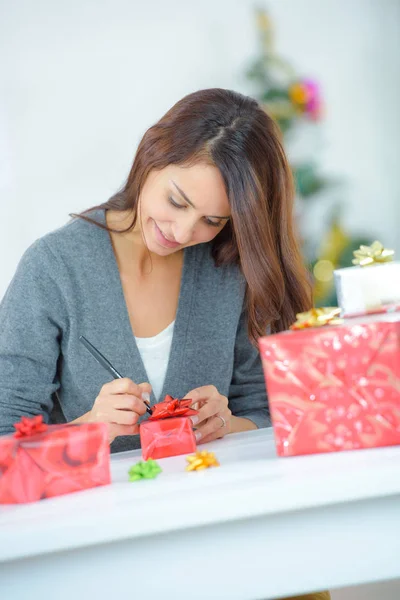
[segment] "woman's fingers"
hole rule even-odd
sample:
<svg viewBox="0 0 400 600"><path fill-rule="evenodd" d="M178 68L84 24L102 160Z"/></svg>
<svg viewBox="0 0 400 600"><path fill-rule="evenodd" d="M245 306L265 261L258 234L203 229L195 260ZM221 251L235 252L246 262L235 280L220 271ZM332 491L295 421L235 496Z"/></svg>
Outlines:
<svg viewBox="0 0 400 600"><path fill-rule="evenodd" d="M219 413L223 413L228 406L228 401L225 397L218 394L217 396L211 397L209 399L199 410L197 415L194 416L198 418L196 419L194 423L200 424L214 416Z"/></svg>
<svg viewBox="0 0 400 600"><path fill-rule="evenodd" d="M152 387L148 382L139 384L139 386L141 393L141 398L146 401L150 401L150 396L152 389Z"/></svg>
<svg viewBox="0 0 400 600"><path fill-rule="evenodd" d="M201 404L208 399L213 396L218 395L218 391L215 386L211 385L205 385L207 386L202 386L194 389L189 392L183 399L192 399L194 403L196 402Z"/></svg>
<svg viewBox="0 0 400 600"><path fill-rule="evenodd" d="M151 385L147 383L137 384L128 378L120 378L122 379L117 379L103 385L101 393L105 395L126 394L135 396L141 399L141 396L144 391L150 393L151 391Z"/></svg>
<svg viewBox="0 0 400 600"><path fill-rule="evenodd" d="M118 394L109 397L110 404L113 408L134 411L141 415L145 414L146 410L146 407L142 399L132 395L124 394Z"/></svg>
<svg viewBox="0 0 400 600"><path fill-rule="evenodd" d="M196 427L195 435L197 442L204 441L210 441L211 439L215 439L220 438L229 433L229 425L231 414L229 409L223 414L219 415L215 415L208 419L202 424Z"/></svg>
<svg viewBox="0 0 400 600"><path fill-rule="evenodd" d="M131 426L136 424L139 419L139 415L135 412L130 410L126 410L110 409L109 417L109 421L114 424L123 425L127 425Z"/></svg>
<svg viewBox="0 0 400 600"><path fill-rule="evenodd" d="M88 420L94 422L105 422L109 424L109 438L112 442L118 435L133 435L138 434L139 429L137 424L140 417L146 413L146 394L150 394L152 388L149 383L136 384L131 380L127 378L122 378L108 383L102 386L99 396L96 399L90 412Z"/></svg>

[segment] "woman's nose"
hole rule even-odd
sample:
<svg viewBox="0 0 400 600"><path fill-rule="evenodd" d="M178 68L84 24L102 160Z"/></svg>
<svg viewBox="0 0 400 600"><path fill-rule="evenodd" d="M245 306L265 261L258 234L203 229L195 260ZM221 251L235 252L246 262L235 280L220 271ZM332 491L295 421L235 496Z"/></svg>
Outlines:
<svg viewBox="0 0 400 600"><path fill-rule="evenodd" d="M193 237L193 233L196 223L193 219L186 218L181 220L182 221L177 222L173 228L174 239L181 245L189 243Z"/></svg>

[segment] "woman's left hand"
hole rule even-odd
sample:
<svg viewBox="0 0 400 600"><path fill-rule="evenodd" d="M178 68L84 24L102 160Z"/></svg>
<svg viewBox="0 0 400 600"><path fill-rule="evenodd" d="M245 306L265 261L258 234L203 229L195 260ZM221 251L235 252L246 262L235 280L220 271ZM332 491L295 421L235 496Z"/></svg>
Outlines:
<svg viewBox="0 0 400 600"><path fill-rule="evenodd" d="M234 419L228 405L228 399L219 393L215 386L209 385L197 388L189 392L184 399L192 399L192 406L198 410L198 414L191 417L192 422L196 429L195 436L198 443L205 443L223 437L232 431L232 419Z"/></svg>

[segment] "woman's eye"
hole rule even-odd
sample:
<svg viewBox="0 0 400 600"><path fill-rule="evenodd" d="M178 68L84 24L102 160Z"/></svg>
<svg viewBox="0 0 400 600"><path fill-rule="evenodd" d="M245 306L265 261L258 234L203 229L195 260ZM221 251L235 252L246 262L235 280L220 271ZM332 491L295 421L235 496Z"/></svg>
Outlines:
<svg viewBox="0 0 400 600"><path fill-rule="evenodd" d="M169 203L176 208L181 209L182 209L187 207L184 205L182 205L174 201L175 200L171 197L168 197Z"/></svg>
<svg viewBox="0 0 400 600"><path fill-rule="evenodd" d="M222 225L223 221L213 221L206 217L204 217L204 221L207 225L218 228ZM178 209L184 209L188 207L185 205L180 204L173 199L173 197L169 196L168 199L169 203L174 207Z"/></svg>
<svg viewBox="0 0 400 600"><path fill-rule="evenodd" d="M223 221L217 221L219 222L212 221L206 217L205 216L205 220L206 224L215 227L219 227L221 226Z"/></svg>

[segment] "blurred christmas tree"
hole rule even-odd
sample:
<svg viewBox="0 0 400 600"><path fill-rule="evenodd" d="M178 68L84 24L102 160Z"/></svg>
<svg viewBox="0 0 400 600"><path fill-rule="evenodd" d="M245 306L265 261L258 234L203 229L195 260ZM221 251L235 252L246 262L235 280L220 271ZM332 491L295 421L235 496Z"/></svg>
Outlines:
<svg viewBox="0 0 400 600"><path fill-rule="evenodd" d="M313 277L315 306L335 306L337 302L334 285L333 271L337 268L352 266L353 251L363 244L370 244L370 237L352 236L343 228L341 214L341 202L344 192L342 183L321 173L317 159L321 151L320 136L323 107L320 87L317 81L299 76L290 64L275 52L271 19L264 10L258 10L256 14L260 46L260 55L249 68L247 76L256 87L255 94L268 113L278 124L283 134L284 143L295 179L297 196L296 201L296 214L303 246L304 255Z"/></svg>

